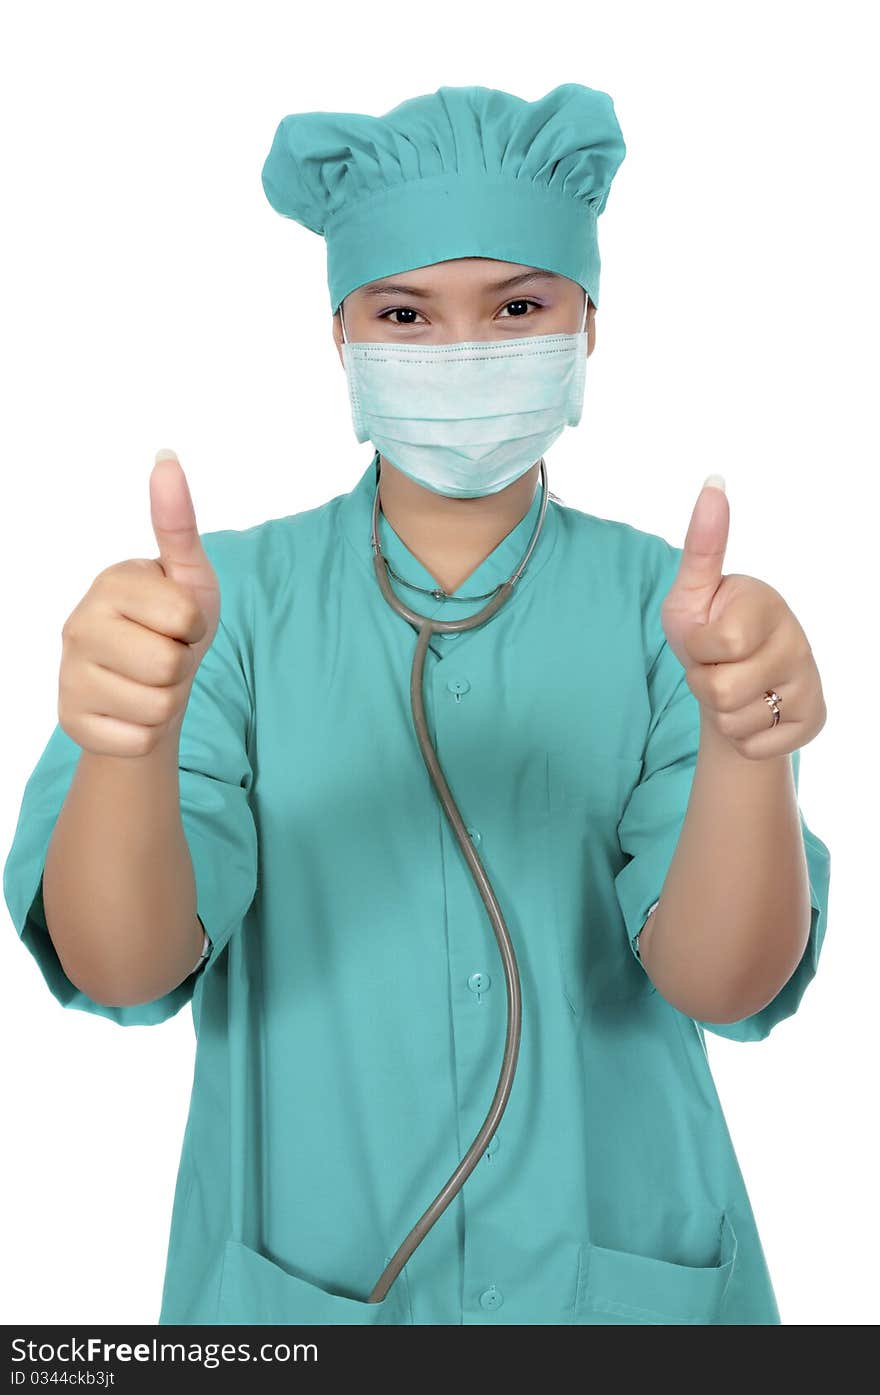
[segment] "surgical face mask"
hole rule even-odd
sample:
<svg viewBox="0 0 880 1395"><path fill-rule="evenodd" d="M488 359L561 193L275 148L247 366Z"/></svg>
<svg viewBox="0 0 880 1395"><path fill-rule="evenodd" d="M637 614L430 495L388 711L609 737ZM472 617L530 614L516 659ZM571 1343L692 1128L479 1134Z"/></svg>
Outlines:
<svg viewBox="0 0 880 1395"><path fill-rule="evenodd" d="M567 425L578 425L582 412L587 354L587 294L580 332L523 337L510 340L418 345L347 341L343 319L343 353L355 434L359 442L370 440L387 460L415 481L436 493L458 497L477 497L499 492L537 463Z"/></svg>

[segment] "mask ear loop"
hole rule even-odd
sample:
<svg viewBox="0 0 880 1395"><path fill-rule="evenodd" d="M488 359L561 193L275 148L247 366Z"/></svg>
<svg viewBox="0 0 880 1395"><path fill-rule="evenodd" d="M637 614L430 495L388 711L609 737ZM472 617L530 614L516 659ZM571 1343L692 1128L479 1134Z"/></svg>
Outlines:
<svg viewBox="0 0 880 1395"><path fill-rule="evenodd" d="M343 339L343 343L348 343L345 328L342 307L342 302L340 302L339 310L340 316L340 322L342 327Z"/></svg>
<svg viewBox="0 0 880 1395"><path fill-rule="evenodd" d="M585 332L586 326L589 302L589 297L587 292L585 290L585 301L583 322L581 328L581 333Z"/></svg>

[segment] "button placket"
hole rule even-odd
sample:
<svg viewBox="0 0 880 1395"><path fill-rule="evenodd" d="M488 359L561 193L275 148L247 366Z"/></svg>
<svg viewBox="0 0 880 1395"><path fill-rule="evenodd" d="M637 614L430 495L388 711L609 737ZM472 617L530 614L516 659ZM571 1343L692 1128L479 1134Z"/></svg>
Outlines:
<svg viewBox="0 0 880 1395"><path fill-rule="evenodd" d="M486 1054L495 1041L497 1027L502 1032L504 986L491 963L487 972L484 956L491 954L496 943L481 900L475 897L473 878L449 819L444 816L441 824L444 849L447 931L451 972L460 987L454 995L453 1028L460 1100L469 1102L458 1115L461 1140L471 1140L485 1116L493 1082L484 1080ZM450 646L435 673L436 749L472 845L483 856L483 829L467 822L468 812L481 819L481 783L475 779L471 755L476 734L472 723L484 724L485 715L474 691L475 681L461 671L471 665L459 662L471 651ZM503 1305L503 1294L491 1276L499 1257L480 1224L481 1207L487 1196L483 1189L498 1187L498 1137L494 1136L487 1141L479 1161L486 1166L475 1168L463 1193L464 1221L464 1281L470 1295L465 1305L465 1321L492 1321L492 1313ZM480 638L475 631L466 643L475 644Z"/></svg>

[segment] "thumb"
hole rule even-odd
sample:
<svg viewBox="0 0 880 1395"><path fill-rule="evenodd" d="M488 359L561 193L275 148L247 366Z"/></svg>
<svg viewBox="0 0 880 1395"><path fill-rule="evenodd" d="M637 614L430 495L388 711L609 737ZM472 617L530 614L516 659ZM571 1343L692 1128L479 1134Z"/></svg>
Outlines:
<svg viewBox="0 0 880 1395"><path fill-rule="evenodd" d="M730 518L729 504L721 476L709 476L698 496L690 521L683 547L678 570L669 598L671 608L689 611L694 618L707 619L712 600L723 578L723 565L728 542Z"/></svg>
<svg viewBox="0 0 880 1395"><path fill-rule="evenodd" d="M151 521L159 553L159 561L167 577L194 587L216 584L213 568L199 536L193 503L186 478L176 454L167 450L159 450L150 478Z"/></svg>
<svg viewBox="0 0 880 1395"><path fill-rule="evenodd" d="M723 565L729 533L729 505L721 476L709 475L699 494L689 524L676 576L661 606L661 622L671 649L685 668L690 667L695 658L689 643L696 627L706 625L710 620L713 599L723 579Z"/></svg>

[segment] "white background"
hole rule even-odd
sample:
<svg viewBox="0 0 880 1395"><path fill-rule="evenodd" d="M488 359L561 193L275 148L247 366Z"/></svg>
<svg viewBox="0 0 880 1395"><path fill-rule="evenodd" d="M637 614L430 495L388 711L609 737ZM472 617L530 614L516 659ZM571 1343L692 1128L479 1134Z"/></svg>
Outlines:
<svg viewBox="0 0 880 1395"><path fill-rule="evenodd" d="M551 448L549 484L569 505L682 541L704 475L723 472L732 508L726 569L759 576L781 591L806 630L822 674L829 722L801 756L801 809L833 856L829 926L820 968L798 1011L760 1044L708 1039L716 1081L759 1225L784 1324L861 1324L877 1322L877 1004L879 948L875 793L878 282L876 54L867 3L545 3L538 9L447 3L437 11L390 3L322 8L313 23L296 4L87 3L6 7L0 40L2 140L2 565L5 763L0 830L9 849L25 782L55 725L61 625L100 569L121 558L155 555L147 484L157 447L176 448L189 480L201 529L240 528L317 505L353 487L373 454L352 433L343 371L332 342L324 240L271 209L259 178L278 121L291 110L383 111L441 85L494 85L533 100L566 80L610 92L628 149L599 224L603 277L582 422ZM194 1041L189 1007L158 1028L128 1028L57 1005L2 909L2 1154L4 1323L156 1322L172 1197L191 1084Z"/></svg>

